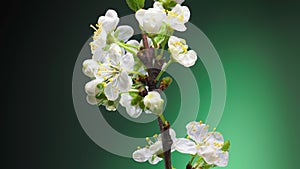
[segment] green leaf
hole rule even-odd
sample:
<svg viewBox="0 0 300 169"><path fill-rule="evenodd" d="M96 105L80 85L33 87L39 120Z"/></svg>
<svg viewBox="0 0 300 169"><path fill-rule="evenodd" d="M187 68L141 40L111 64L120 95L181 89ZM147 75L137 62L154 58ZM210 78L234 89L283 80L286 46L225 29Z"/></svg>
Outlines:
<svg viewBox="0 0 300 169"><path fill-rule="evenodd" d="M145 0L126 0L127 4L131 10L132 9L134 11L136 11L144 7Z"/></svg>

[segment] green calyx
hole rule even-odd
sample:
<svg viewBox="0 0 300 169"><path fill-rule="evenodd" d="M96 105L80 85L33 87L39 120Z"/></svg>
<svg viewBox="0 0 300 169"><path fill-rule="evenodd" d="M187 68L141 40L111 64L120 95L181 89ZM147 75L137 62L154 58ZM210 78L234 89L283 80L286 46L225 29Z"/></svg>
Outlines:
<svg viewBox="0 0 300 169"><path fill-rule="evenodd" d="M227 139L224 143L223 148L222 146L222 151L228 151L230 147L230 141L228 140Z"/></svg>
<svg viewBox="0 0 300 169"><path fill-rule="evenodd" d="M159 0L159 2L161 2L164 8L168 10L171 10L175 5L176 7L177 2L172 0Z"/></svg>

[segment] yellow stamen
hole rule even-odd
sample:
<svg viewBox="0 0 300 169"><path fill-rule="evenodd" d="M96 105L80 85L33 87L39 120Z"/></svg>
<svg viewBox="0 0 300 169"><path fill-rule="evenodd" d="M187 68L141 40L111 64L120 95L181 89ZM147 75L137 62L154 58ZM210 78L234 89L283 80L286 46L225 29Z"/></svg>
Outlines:
<svg viewBox="0 0 300 169"><path fill-rule="evenodd" d="M97 27L96 29L91 23L90 26L90 27L96 31L97 31Z"/></svg>
<svg viewBox="0 0 300 169"><path fill-rule="evenodd" d="M174 45L179 45L186 54L187 50L187 47L181 42L177 41L177 43L176 41Z"/></svg>
<svg viewBox="0 0 300 169"><path fill-rule="evenodd" d="M104 82L101 82L102 86L105 87L108 85Z"/></svg>

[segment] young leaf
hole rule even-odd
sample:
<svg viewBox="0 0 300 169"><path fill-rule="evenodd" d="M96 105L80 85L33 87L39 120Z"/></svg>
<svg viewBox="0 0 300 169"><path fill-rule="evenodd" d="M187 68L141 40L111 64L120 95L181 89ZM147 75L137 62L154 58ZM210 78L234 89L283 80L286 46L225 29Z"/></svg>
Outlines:
<svg viewBox="0 0 300 169"><path fill-rule="evenodd" d="M136 11L144 7L145 0L126 0L127 4L131 10L132 9L134 11Z"/></svg>

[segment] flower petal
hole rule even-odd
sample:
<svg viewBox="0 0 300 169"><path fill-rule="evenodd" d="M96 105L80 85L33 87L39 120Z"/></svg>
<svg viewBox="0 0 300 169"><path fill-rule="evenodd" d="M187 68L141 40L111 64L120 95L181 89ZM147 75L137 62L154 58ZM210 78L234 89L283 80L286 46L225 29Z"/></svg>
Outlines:
<svg viewBox="0 0 300 169"><path fill-rule="evenodd" d="M175 140L176 138L176 133L174 129L170 128L169 131L170 136L172 140Z"/></svg>
<svg viewBox="0 0 300 169"><path fill-rule="evenodd" d="M87 95L86 99L88 103L92 105L96 105L98 103L96 97L91 95Z"/></svg>
<svg viewBox="0 0 300 169"><path fill-rule="evenodd" d="M199 155L202 156L205 161L209 164L214 164L218 166L225 167L228 163L228 159L229 153L221 150L215 150L213 147L207 146L204 147L204 146L199 148Z"/></svg>
<svg viewBox="0 0 300 169"><path fill-rule="evenodd" d="M218 158L220 158L216 161L215 165L216 164L217 166L224 167L228 165L229 154L226 150L226 152L222 151L218 151L217 154Z"/></svg>
<svg viewBox="0 0 300 169"><path fill-rule="evenodd" d="M83 63L83 67L82 70L85 75L92 78L93 76L94 78L95 70L96 72L99 65L97 62L91 59L87 59L89 60L85 60Z"/></svg>
<svg viewBox="0 0 300 169"><path fill-rule="evenodd" d="M178 31L182 32L187 30L186 26L182 23L175 22L171 22L173 23L170 23L170 26L174 29Z"/></svg>
<svg viewBox="0 0 300 169"><path fill-rule="evenodd" d="M103 29L107 32L110 32L114 30L118 24L119 23L119 19L117 14L115 10L110 9L106 12L105 16L100 16L98 20L98 24L102 23L102 25Z"/></svg>
<svg viewBox="0 0 300 169"><path fill-rule="evenodd" d="M189 123L188 123L186 127L187 131L187 133L190 137L192 139L198 143L202 143L207 136L208 130L208 126L204 124L200 124L199 122L191 122Z"/></svg>
<svg viewBox="0 0 300 169"><path fill-rule="evenodd" d="M158 33L163 22L166 18L166 13L159 9L155 8L149 8L146 12L144 16L143 17L143 22L142 26L144 30L148 33L152 33L154 34Z"/></svg>
<svg viewBox="0 0 300 169"><path fill-rule="evenodd" d="M135 14L135 16L140 25L143 25L143 18L147 10L143 9L139 9Z"/></svg>
<svg viewBox="0 0 300 169"><path fill-rule="evenodd" d="M119 89L117 87L117 79L114 79L112 82L108 83L104 90L104 92L108 100L114 101L118 98L119 94Z"/></svg>
<svg viewBox="0 0 300 169"><path fill-rule="evenodd" d="M188 52L184 54L180 54L174 57L173 55L172 55L175 60L182 65L186 67L190 67L194 65L197 59L197 55L195 51L191 50L189 51Z"/></svg>
<svg viewBox="0 0 300 169"><path fill-rule="evenodd" d="M153 8L160 9L160 10L164 10L164 8L161 2L155 1L153 5Z"/></svg>
<svg viewBox="0 0 300 169"><path fill-rule="evenodd" d="M134 66L134 59L132 54L130 53L126 53L125 55L121 57L120 63L120 67L125 70L128 71L132 71Z"/></svg>
<svg viewBox="0 0 300 169"><path fill-rule="evenodd" d="M117 65L119 64L121 57L123 54L122 50L117 44L113 43L110 47L109 50L109 56L110 60L109 60L111 64L116 66Z"/></svg>
<svg viewBox="0 0 300 169"><path fill-rule="evenodd" d="M149 159L148 162L153 165L157 164L158 162L162 160L163 159L159 157L155 155Z"/></svg>
<svg viewBox="0 0 300 169"><path fill-rule="evenodd" d="M119 40L123 40L125 42L131 37L133 36L134 32L133 28L131 26L125 25L121 25L123 26L119 26L116 30L115 32L118 32L118 38Z"/></svg>
<svg viewBox="0 0 300 169"><path fill-rule="evenodd" d="M120 74L117 79L118 83L117 81L118 84L117 85L118 89L122 92L126 92L130 89L132 85L132 81L131 79L125 71L121 71L123 72L120 72Z"/></svg>
<svg viewBox="0 0 300 169"><path fill-rule="evenodd" d="M220 134L222 133L216 132L210 132L209 131L208 136L206 140L206 143L210 146L212 146L217 149L221 149L222 148L224 143L224 139L222 135Z"/></svg>
<svg viewBox="0 0 300 169"><path fill-rule="evenodd" d="M136 40L130 40L125 43L127 44L139 47L140 46L138 41ZM134 48L131 49L134 50L136 52L138 52L138 50Z"/></svg>
<svg viewBox="0 0 300 169"><path fill-rule="evenodd" d="M140 149L139 149L134 152L132 156L135 161L140 162L144 162L148 160L152 157L152 155L149 150L150 149L144 148Z"/></svg>
<svg viewBox="0 0 300 169"><path fill-rule="evenodd" d="M173 143L176 150L180 152L180 153L191 154L193 155L196 154L197 150L196 149L196 144L192 141L188 139L184 138L180 138L176 139L174 143Z"/></svg>
<svg viewBox="0 0 300 169"><path fill-rule="evenodd" d="M151 114L153 113L149 110L145 109L144 112L147 114Z"/></svg>
<svg viewBox="0 0 300 169"><path fill-rule="evenodd" d="M157 141L153 144L149 146L149 149L152 154L157 155L163 153L162 141L159 140Z"/></svg>
<svg viewBox="0 0 300 169"><path fill-rule="evenodd" d="M142 111L142 109L137 105L134 106L130 105L131 106L127 106L126 109L127 112L129 116L133 118L137 118L141 115Z"/></svg>
<svg viewBox="0 0 300 169"><path fill-rule="evenodd" d="M103 81L99 80L101 79L96 79L92 80L87 83L86 83L85 87L85 91L88 95L95 96L96 96L99 91L100 91L98 87L96 86Z"/></svg>
<svg viewBox="0 0 300 169"><path fill-rule="evenodd" d="M131 102L132 98L128 93L125 93L121 95L121 98L119 103L124 107L126 108L127 107L131 106Z"/></svg>

